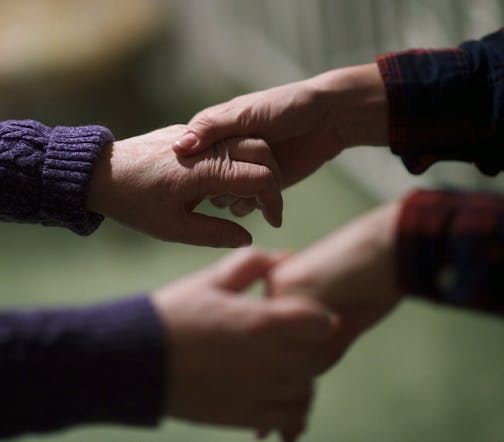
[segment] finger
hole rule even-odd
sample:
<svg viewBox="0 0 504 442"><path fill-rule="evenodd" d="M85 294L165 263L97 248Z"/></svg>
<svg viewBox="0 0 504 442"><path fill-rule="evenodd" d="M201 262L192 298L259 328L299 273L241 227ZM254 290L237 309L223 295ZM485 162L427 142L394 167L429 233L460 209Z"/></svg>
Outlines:
<svg viewBox="0 0 504 442"><path fill-rule="evenodd" d="M282 174L269 146L264 140L257 138L234 138L226 140L225 145L230 157L233 160L267 166L272 172L279 186L282 187Z"/></svg>
<svg viewBox="0 0 504 442"><path fill-rule="evenodd" d="M246 246L252 244L252 238L249 232L241 226L231 221L202 214L193 212L187 215L181 223L181 231L177 237L181 242L189 244L223 248L233 248Z"/></svg>
<svg viewBox="0 0 504 442"><path fill-rule="evenodd" d="M193 155L206 149L220 140L232 137L248 135L254 135L258 128L254 126L251 118L240 118L240 113L245 116L248 111L244 108L240 109L229 102L207 108L194 116L188 125L189 128L187 134L191 133L195 135L197 140L195 143L189 143L185 144L182 137L174 143L173 149L177 155L188 156Z"/></svg>
<svg viewBox="0 0 504 442"><path fill-rule="evenodd" d="M209 277L218 287L231 292L238 292L242 291L248 287L254 282L268 273L277 263L281 259L282 255L277 253L260 251L252 247L248 247L231 254L227 256L212 266L208 273Z"/></svg>
<svg viewBox="0 0 504 442"><path fill-rule="evenodd" d="M207 177L206 182L206 191L211 195L230 194L241 197L255 197L266 219L272 226L279 227L282 222L283 200L280 188L277 183L271 170L265 166L237 161L232 161L229 167L221 172L218 177L214 176Z"/></svg>
<svg viewBox="0 0 504 442"><path fill-rule="evenodd" d="M214 197L210 198L211 203L217 207L222 208L228 207L231 206L239 200L236 196L225 194L226 195L221 195Z"/></svg>
<svg viewBox="0 0 504 442"><path fill-rule="evenodd" d="M229 155L232 160L261 165L268 167L272 172L279 188L282 188L282 175L279 167L268 145L264 140L253 138L238 139L234 138L227 141L226 146ZM275 214L268 210L272 206L260 198L255 200L251 198L245 199L241 199L231 206L231 212L237 216L246 216L259 206L263 209L263 214L266 220L275 225L281 221L274 221Z"/></svg>
<svg viewBox="0 0 504 442"><path fill-rule="evenodd" d="M264 195L260 195L256 198L242 198L231 205L230 210L232 214L238 217L243 217L249 214L257 208L259 207L264 217L269 224L275 227L280 227L282 223L282 215L277 213L277 206L283 206L283 202L274 195L274 199L269 199L271 195L265 194Z"/></svg>
<svg viewBox="0 0 504 442"><path fill-rule="evenodd" d="M305 423L307 410L302 408L294 409L283 409L274 410L265 412L260 416L259 420L261 428L268 428L273 430L275 429L279 430L281 434L290 437L290 441L295 440L295 437L303 432L306 425Z"/></svg>
<svg viewBox="0 0 504 442"><path fill-rule="evenodd" d="M244 198L246 199L241 199L235 202L231 205L230 209L233 214L238 217L243 217L247 215L257 208L257 201L252 198Z"/></svg>
<svg viewBox="0 0 504 442"><path fill-rule="evenodd" d="M303 342L312 344L319 343L323 344L332 341L334 334L334 329L339 323L339 318L333 314L320 304L303 296L293 296L274 298L270 301L271 313L274 314L275 324L288 340L293 343Z"/></svg>

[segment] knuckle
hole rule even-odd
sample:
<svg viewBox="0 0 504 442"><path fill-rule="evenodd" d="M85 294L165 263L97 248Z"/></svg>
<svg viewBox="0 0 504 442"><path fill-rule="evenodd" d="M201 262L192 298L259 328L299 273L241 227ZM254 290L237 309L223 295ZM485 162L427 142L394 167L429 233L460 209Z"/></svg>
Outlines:
<svg viewBox="0 0 504 442"><path fill-rule="evenodd" d="M240 140L240 146L248 151L251 159L254 163L269 166L274 162L274 158L270 148L266 141L260 138L248 138Z"/></svg>
<svg viewBox="0 0 504 442"><path fill-rule="evenodd" d="M211 109L207 109L195 115L191 121L191 126L196 126L199 132L208 132L213 131L216 125L214 113Z"/></svg>
<svg viewBox="0 0 504 442"><path fill-rule="evenodd" d="M274 184L275 180L274 175L271 169L263 165L257 165L256 170L256 176L259 182L263 183L265 185L264 186L268 187Z"/></svg>
<svg viewBox="0 0 504 442"><path fill-rule="evenodd" d="M258 156L263 153L270 152L270 148L264 139L260 138L255 138L250 137L246 138L239 138L239 145L252 151Z"/></svg>

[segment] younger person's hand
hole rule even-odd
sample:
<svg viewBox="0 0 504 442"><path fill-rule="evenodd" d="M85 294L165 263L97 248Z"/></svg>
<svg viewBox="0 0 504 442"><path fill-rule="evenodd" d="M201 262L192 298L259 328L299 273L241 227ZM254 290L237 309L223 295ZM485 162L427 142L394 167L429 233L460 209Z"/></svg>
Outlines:
<svg viewBox="0 0 504 442"><path fill-rule="evenodd" d="M331 351L335 324L326 310L310 299L297 298L259 299L240 296L240 292L265 275L278 263L279 257L250 249L243 249L212 266L155 292L152 299L166 330L167 355L166 413L177 418L198 422L259 429L263 431L279 429L287 440L291 440L302 431L312 396L314 378L332 364Z"/></svg>
<svg viewBox="0 0 504 442"><path fill-rule="evenodd" d="M402 296L396 284L396 275L394 257L395 228L399 210L399 203L394 203L371 212L287 260L272 270L269 279L269 291L275 297L283 297L289 295L303 295L321 302L340 316L341 326L338 335L338 344L337 353L342 354L354 339L391 311L400 300Z"/></svg>

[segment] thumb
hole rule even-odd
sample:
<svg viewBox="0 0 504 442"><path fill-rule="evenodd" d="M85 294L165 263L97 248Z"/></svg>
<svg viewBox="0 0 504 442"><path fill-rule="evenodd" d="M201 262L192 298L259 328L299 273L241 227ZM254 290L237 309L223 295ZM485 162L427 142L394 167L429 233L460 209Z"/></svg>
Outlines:
<svg viewBox="0 0 504 442"><path fill-rule="evenodd" d="M268 252L259 250L253 247L247 247L230 254L219 261L210 269L209 274L212 281L219 288L233 292L238 292L242 291L259 279L264 277L285 255L281 252Z"/></svg>
<svg viewBox="0 0 504 442"><path fill-rule="evenodd" d="M257 128L246 119L239 117L239 112L244 114L243 109L241 110L226 103L224 103L206 109L195 115L188 124L188 129L186 133L173 144L173 150L177 155L186 156L190 156L205 150L214 144L227 138L254 135Z"/></svg>

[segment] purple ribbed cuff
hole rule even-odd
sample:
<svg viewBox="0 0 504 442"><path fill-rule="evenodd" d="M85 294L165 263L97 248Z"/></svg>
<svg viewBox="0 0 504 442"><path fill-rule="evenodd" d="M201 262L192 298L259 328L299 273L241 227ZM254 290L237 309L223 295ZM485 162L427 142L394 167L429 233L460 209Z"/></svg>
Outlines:
<svg viewBox="0 0 504 442"><path fill-rule="evenodd" d="M98 126L85 126L81 127L57 127L53 129L48 142L44 164L42 172L43 190L41 205L41 215L44 220L42 224L59 225L66 226L78 234L85 235L92 233L99 225L103 219L102 215L90 212L86 208L86 203L91 175L101 148L114 140L113 136L108 129Z"/></svg>

